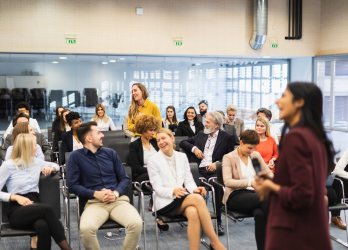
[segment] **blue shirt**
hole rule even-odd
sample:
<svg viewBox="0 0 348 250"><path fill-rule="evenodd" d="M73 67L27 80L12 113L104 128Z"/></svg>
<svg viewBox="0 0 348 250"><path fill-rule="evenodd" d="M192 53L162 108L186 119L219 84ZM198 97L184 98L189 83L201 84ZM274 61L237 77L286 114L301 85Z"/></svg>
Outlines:
<svg viewBox="0 0 348 250"><path fill-rule="evenodd" d="M36 158L40 159L44 161L45 159L45 157L40 146L39 145L38 143L37 146L38 147L36 153ZM8 147L6 151L5 161L9 159L10 159L11 154L13 149L13 145L12 145Z"/></svg>
<svg viewBox="0 0 348 250"><path fill-rule="evenodd" d="M4 192L0 192L0 200L2 201L9 202L10 194L26 194L31 192L35 192L39 193L39 187L38 187L40 175L42 168L47 167L55 167L58 172L59 168L57 164L50 162L46 162L40 159L34 158L34 161L31 166L24 167L20 167L17 169L12 159L4 162L3 163L0 168L0 185L1 191L6 183L8 193Z"/></svg>
<svg viewBox="0 0 348 250"><path fill-rule="evenodd" d="M99 191L105 188L114 191L118 191L121 195L125 194L127 189L130 184L130 180L124 168L124 167L115 151L111 149L101 147L95 154L85 147L74 151L69 156L67 168L68 168L68 183L70 192L82 197L86 197L92 199L95 191Z"/></svg>

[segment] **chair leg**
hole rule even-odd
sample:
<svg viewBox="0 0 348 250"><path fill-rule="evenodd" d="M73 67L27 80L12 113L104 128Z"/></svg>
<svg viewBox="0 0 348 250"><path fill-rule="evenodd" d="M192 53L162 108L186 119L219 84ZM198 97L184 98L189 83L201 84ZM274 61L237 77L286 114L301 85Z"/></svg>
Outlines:
<svg viewBox="0 0 348 250"><path fill-rule="evenodd" d="M65 197L66 211L65 209L66 214L66 218L67 230L67 243L70 244L70 222L69 207L70 203L69 199L70 201L69 197Z"/></svg>
<svg viewBox="0 0 348 250"><path fill-rule="evenodd" d="M146 232L145 217L144 201L144 195L142 192L140 195L139 193L139 197L141 195L142 210L143 222L144 240L144 250L146 250Z"/></svg>

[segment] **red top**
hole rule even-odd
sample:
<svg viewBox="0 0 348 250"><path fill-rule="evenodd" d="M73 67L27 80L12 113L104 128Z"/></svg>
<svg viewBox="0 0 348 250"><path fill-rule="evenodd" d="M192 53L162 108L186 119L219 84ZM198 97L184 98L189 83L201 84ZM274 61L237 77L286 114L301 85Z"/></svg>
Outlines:
<svg viewBox="0 0 348 250"><path fill-rule="evenodd" d="M260 141L255 150L256 151L260 153L267 166L272 158L278 159L278 151L276 143L273 137L269 136L268 136L266 141ZM270 170L273 172L274 172L274 168Z"/></svg>

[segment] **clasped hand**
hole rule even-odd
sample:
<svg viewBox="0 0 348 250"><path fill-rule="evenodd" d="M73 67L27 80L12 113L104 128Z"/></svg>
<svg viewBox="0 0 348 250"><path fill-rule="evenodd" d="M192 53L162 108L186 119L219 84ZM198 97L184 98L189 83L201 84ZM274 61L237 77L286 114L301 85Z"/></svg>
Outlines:
<svg viewBox="0 0 348 250"><path fill-rule="evenodd" d="M116 196L115 196L114 192L109 189L106 189L104 188L100 191L96 191L95 194L95 198L96 198L100 200L105 204L107 204L115 201L116 200Z"/></svg>

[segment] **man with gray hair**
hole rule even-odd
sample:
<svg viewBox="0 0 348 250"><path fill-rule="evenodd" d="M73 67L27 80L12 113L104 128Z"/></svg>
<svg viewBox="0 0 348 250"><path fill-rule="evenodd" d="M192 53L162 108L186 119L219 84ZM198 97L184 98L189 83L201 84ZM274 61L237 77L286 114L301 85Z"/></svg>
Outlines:
<svg viewBox="0 0 348 250"><path fill-rule="evenodd" d="M212 112L207 115L205 123L204 131L200 131L196 136L181 141L180 148L184 149L187 152L191 152L190 158L190 162L198 162L200 177L204 177L207 181L211 178L216 176L216 163L221 162L224 155L229 153L234 150L235 141L233 136L221 129L223 125L223 116L218 112ZM224 233L221 221L221 208L222 194L217 193L215 198L218 224L218 231L219 235L223 235Z"/></svg>

